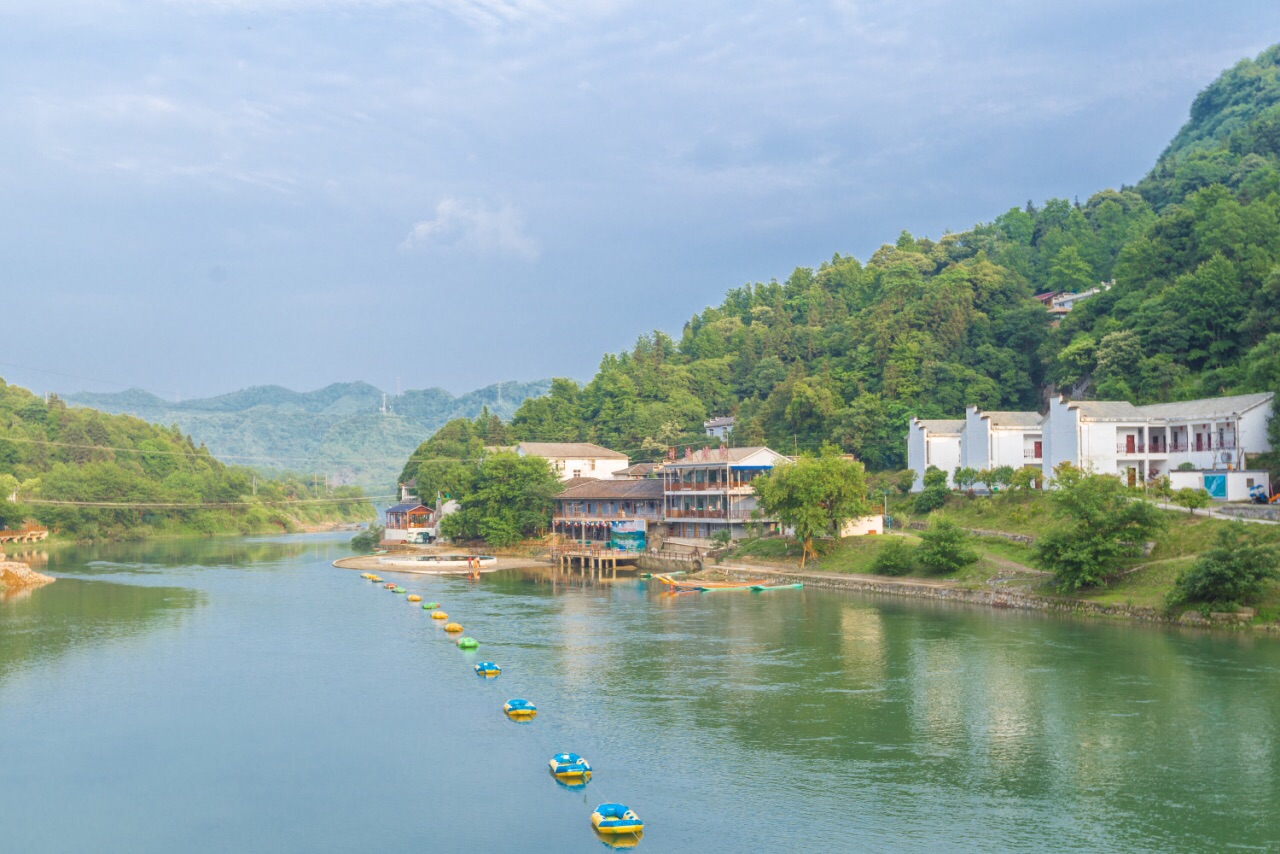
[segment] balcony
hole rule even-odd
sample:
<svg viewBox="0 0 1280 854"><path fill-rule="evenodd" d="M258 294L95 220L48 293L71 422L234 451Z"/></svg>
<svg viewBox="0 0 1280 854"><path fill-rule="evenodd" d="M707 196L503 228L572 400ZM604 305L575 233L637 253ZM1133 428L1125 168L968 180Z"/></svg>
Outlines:
<svg viewBox="0 0 1280 854"><path fill-rule="evenodd" d="M653 521L662 521L664 517L662 509L653 509L649 510L638 510L628 511L622 510L610 512L575 510L556 510L553 514L553 519L560 520L628 520L635 519Z"/></svg>
<svg viewBox="0 0 1280 854"><path fill-rule="evenodd" d="M748 481L727 481L701 482L669 481L664 484L666 492L679 492L683 491L698 492L719 492L743 490L752 490L752 484Z"/></svg>
<svg viewBox="0 0 1280 854"><path fill-rule="evenodd" d="M1146 452L1146 444L1137 442L1131 445L1127 443L1119 443L1117 446L1117 454L1122 455L1126 455L1141 454Z"/></svg>
<svg viewBox="0 0 1280 854"><path fill-rule="evenodd" d="M1024 460L1036 461L1043 460L1042 452L1038 452L1033 449L1024 449Z"/></svg>
<svg viewBox="0 0 1280 854"><path fill-rule="evenodd" d="M723 519L727 518L726 510L720 509L701 509L669 508L666 512L666 519Z"/></svg>

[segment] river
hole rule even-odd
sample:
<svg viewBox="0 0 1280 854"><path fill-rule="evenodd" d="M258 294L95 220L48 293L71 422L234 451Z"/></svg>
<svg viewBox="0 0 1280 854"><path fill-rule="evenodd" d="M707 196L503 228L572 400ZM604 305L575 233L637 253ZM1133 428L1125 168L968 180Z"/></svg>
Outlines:
<svg viewBox="0 0 1280 854"><path fill-rule="evenodd" d="M59 582L0 603L0 850L30 852L598 851L588 814L602 800L629 803L647 823L639 851L1027 850L1154 851L1280 848L1280 639L1185 631L812 590L667 596L634 579L601 585L552 581L545 572L507 571L480 581L402 577L404 587L442 605L482 646L463 653L422 609L329 563L348 552L345 534L121 545L53 550L47 569ZM561 787L547 773L547 758L563 749L585 755L598 770L584 791ZM501 715L502 701L519 695L538 703L540 716L523 726ZM480 680L471 665L490 658L504 667L498 680Z"/></svg>

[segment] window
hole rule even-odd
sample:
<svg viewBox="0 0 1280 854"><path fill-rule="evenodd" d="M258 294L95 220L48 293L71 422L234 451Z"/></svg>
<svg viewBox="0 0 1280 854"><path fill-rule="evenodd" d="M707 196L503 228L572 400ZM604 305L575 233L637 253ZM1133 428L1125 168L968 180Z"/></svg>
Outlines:
<svg viewBox="0 0 1280 854"><path fill-rule="evenodd" d="M596 469L596 460L593 459L589 461L589 469L593 471Z"/></svg>
<svg viewBox="0 0 1280 854"><path fill-rule="evenodd" d="M580 469L576 469L572 471L572 476L575 478L581 477L581 471Z"/></svg>
<svg viewBox="0 0 1280 854"><path fill-rule="evenodd" d="M1254 478L1246 478L1246 488L1253 488L1255 484Z"/></svg>

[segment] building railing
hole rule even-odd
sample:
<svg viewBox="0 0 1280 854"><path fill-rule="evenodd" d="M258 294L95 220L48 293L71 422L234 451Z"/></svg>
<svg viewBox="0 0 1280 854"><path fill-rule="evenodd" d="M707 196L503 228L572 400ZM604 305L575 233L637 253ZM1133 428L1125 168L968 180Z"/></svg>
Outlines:
<svg viewBox="0 0 1280 854"><path fill-rule="evenodd" d="M660 521L663 517L663 512L659 509L640 511L615 511L611 512L599 511L566 511L556 510L553 514L553 519L557 520L604 519L642 519Z"/></svg>
<svg viewBox="0 0 1280 854"><path fill-rule="evenodd" d="M1038 452L1033 449L1024 449L1024 459L1031 460L1038 460L1042 459L1042 452Z"/></svg>
<svg viewBox="0 0 1280 854"><path fill-rule="evenodd" d="M1146 446L1142 443L1134 443L1131 445L1128 443L1117 443L1117 454L1138 454L1146 452Z"/></svg>
<svg viewBox="0 0 1280 854"><path fill-rule="evenodd" d="M696 492L720 492L744 489L753 489L751 481L734 481L698 482L666 481L665 490L669 492L691 491Z"/></svg>

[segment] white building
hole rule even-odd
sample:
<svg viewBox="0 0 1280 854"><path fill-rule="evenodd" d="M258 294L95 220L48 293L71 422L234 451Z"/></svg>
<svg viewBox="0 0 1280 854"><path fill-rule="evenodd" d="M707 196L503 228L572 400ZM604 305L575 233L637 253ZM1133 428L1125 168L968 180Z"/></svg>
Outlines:
<svg viewBox="0 0 1280 854"><path fill-rule="evenodd" d="M563 481L578 477L604 479L613 477L616 473L628 468L629 460L626 455L591 443L554 443L522 442L515 446L515 453L521 456L534 456L547 459Z"/></svg>
<svg viewBox="0 0 1280 854"><path fill-rule="evenodd" d="M1042 415L1034 412L1000 411L985 412L971 405L966 411L961 444L961 466L981 470L1009 466L1015 469L1028 465L1041 466L1043 455Z"/></svg>
<svg viewBox="0 0 1280 854"><path fill-rule="evenodd" d="M732 416L721 416L712 418L704 423L704 429L709 437L724 439L731 433L735 425L736 419Z"/></svg>
<svg viewBox="0 0 1280 854"><path fill-rule="evenodd" d="M929 466L934 466L947 473L948 484L954 487L954 470L961 465L961 436L966 422L962 420L919 419L912 417L907 438L907 466L917 474L911 491L920 492L923 488L923 476Z"/></svg>
<svg viewBox="0 0 1280 854"><path fill-rule="evenodd" d="M1140 406L1121 401L1069 401L1062 397L1051 400L1045 423L1043 468L1046 477L1051 477L1053 468L1064 461L1093 472L1119 475L1133 486L1149 482L1188 463L1199 471L1222 471L1246 469L1248 455L1272 450L1266 431L1274 393L1265 393Z"/></svg>

